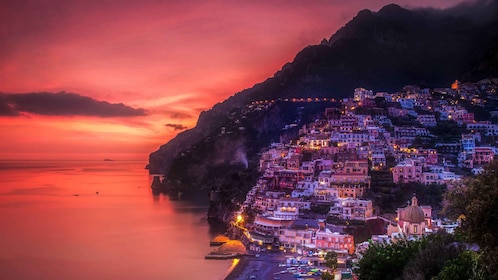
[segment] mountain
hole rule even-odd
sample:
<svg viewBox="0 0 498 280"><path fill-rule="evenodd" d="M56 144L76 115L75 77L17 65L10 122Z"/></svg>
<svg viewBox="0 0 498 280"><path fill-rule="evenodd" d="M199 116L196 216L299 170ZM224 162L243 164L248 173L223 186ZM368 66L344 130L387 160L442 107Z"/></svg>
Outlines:
<svg viewBox="0 0 498 280"><path fill-rule="evenodd" d="M394 4L388 5L376 12L362 10L349 22L328 39L324 39L320 44L306 47L298 53L292 62L286 64L272 77L261 83L240 92L217 104L210 110L201 113L195 127L182 133L149 155L150 172L166 174L169 185L199 187L207 190L215 189L232 198L242 197L246 188L253 183L258 152L272 142L297 136L297 127L307 123L321 114L325 107L334 106L334 103L320 101L324 98L338 98L351 96L354 88L362 87L378 91L394 91L410 83L426 87L448 86L456 79L473 81L490 76L498 76L497 64L498 60L497 52L498 26L497 13L498 1L479 1L473 5L465 4L446 10L424 9L408 10ZM291 102L293 98L311 100L318 98L319 102ZM255 103L262 100L275 101L265 104Z"/></svg>

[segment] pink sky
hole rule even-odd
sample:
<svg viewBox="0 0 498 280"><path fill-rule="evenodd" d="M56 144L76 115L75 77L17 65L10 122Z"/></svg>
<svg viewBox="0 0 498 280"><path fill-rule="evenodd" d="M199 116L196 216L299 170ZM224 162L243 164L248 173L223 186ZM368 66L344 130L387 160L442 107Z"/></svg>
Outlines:
<svg viewBox="0 0 498 280"><path fill-rule="evenodd" d="M111 103L122 103L126 106L145 110L147 115L106 117L57 114L51 116L29 113L13 116L0 116L0 159L99 159L106 158L147 160L149 154L178 133L174 126L191 128L195 125L198 114L237 92L271 76L307 45L317 44L324 38L328 38L362 9L378 10L385 5L393 2L405 7L429 7L445 8L458 4L460 0L385 1L377 0L336 1L332 0L299 1L295 0L282 1L165 1L153 0L137 1L125 0L107 1L22 0L16 1L3 1L0 12L0 92L11 94L64 91Z"/></svg>

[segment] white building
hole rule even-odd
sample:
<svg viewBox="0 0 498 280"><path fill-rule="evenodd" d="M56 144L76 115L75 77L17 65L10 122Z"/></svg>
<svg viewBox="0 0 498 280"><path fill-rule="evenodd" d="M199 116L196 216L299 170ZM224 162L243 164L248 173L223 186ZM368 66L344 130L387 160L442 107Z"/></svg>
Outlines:
<svg viewBox="0 0 498 280"><path fill-rule="evenodd" d="M365 200L345 198L339 198L335 200L335 204L330 208L329 214L347 220L363 220L363 221L367 218L372 217L373 213L373 205L371 200Z"/></svg>
<svg viewBox="0 0 498 280"><path fill-rule="evenodd" d="M291 197L296 198L313 196L315 190L318 186L318 181L299 181L297 184L296 189L292 191L291 196Z"/></svg>

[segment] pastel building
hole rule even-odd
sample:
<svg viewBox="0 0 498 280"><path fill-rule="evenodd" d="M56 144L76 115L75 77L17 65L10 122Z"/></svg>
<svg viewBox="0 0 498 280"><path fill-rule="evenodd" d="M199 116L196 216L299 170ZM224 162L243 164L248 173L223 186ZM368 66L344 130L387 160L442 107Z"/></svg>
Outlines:
<svg viewBox="0 0 498 280"><path fill-rule="evenodd" d="M347 250L349 254L353 254L355 250L354 239L352 235L347 234L343 234L332 232L328 229L323 230L319 230L316 234L316 248L324 250Z"/></svg>
<svg viewBox="0 0 498 280"><path fill-rule="evenodd" d="M475 146L475 138L473 134L462 134L461 139L461 146L464 152L471 152L474 150Z"/></svg>
<svg viewBox="0 0 498 280"><path fill-rule="evenodd" d="M417 160L409 159L402 162L397 165L392 169L393 177L393 183L406 182L420 182L422 177L422 164Z"/></svg>
<svg viewBox="0 0 498 280"><path fill-rule="evenodd" d="M329 213L330 215L338 217L342 219L349 220L361 220L365 221L368 218L372 217L373 213L373 205L371 200L349 199L340 198L336 200L334 205L330 207Z"/></svg>
<svg viewBox="0 0 498 280"><path fill-rule="evenodd" d="M280 229L278 235L279 242L285 247L288 248L301 246L304 247L311 247L315 246L316 232L320 229L318 222L315 220L295 220L289 227Z"/></svg>
<svg viewBox="0 0 498 280"><path fill-rule="evenodd" d="M346 197L355 198L363 196L365 189L369 188L370 182L370 176L368 176L368 170L369 166L367 160L357 160L355 161L346 161L343 166L336 169L336 172L331 175L330 182L330 187L338 189L339 197Z"/></svg>
<svg viewBox="0 0 498 280"><path fill-rule="evenodd" d="M297 184L296 189L292 191L291 196L295 198L300 197L308 197L313 196L314 192L314 191L318 186L318 181L299 181Z"/></svg>
<svg viewBox="0 0 498 280"><path fill-rule="evenodd" d="M473 159L473 163L474 167L477 166L481 166L489 164L493 159L495 154L493 148L489 147L475 147L474 150Z"/></svg>
<svg viewBox="0 0 498 280"><path fill-rule="evenodd" d="M314 194L314 199L318 202L331 202L335 201L336 198L339 197L339 192L337 188L332 188L320 187L315 189Z"/></svg>
<svg viewBox="0 0 498 280"><path fill-rule="evenodd" d="M428 115L418 115L417 117L417 121L421 123L423 125L428 127L432 127L437 125L437 124L436 120L435 115L431 114L426 114Z"/></svg>
<svg viewBox="0 0 498 280"><path fill-rule="evenodd" d="M275 237L278 236L280 230L286 228L292 224L294 220L279 219L272 217L266 217L261 215L257 215L254 222L253 227L255 233L266 236L271 236Z"/></svg>
<svg viewBox="0 0 498 280"><path fill-rule="evenodd" d="M372 99L374 96L373 92L370 90L369 90L362 88L356 88L354 91L354 96L353 100L355 101L359 101L360 102L365 100L366 99Z"/></svg>

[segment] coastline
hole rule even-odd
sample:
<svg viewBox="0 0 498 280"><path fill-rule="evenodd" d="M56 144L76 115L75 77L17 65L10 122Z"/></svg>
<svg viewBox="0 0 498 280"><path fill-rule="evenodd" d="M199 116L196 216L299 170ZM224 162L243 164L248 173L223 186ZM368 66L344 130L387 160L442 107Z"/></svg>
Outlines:
<svg viewBox="0 0 498 280"><path fill-rule="evenodd" d="M237 259L240 260L235 264L230 267L227 271L224 277L220 278L220 279L227 280L233 280L237 279L237 278L247 265L248 264L248 260L247 256L243 256Z"/></svg>

